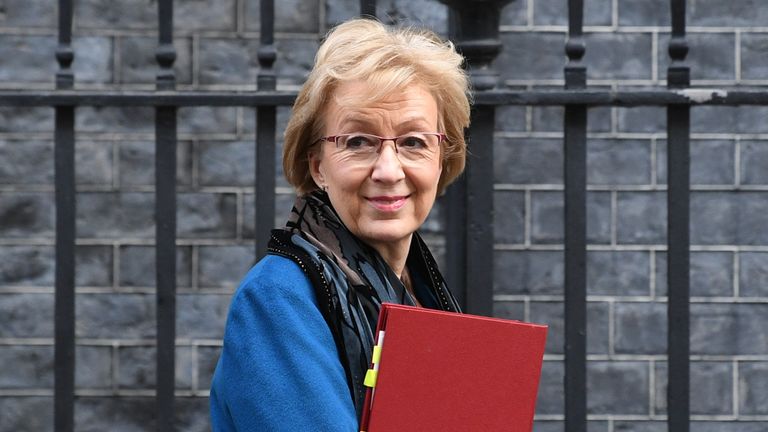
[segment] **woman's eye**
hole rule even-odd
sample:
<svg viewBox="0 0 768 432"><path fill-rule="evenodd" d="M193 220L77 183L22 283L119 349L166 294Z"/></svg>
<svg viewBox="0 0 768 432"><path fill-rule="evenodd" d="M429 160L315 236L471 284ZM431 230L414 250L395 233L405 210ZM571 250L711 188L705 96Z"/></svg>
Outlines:
<svg viewBox="0 0 768 432"><path fill-rule="evenodd" d="M407 136L402 139L398 145L402 148L411 148L415 149L422 148L426 147L426 141L422 138L418 136Z"/></svg>
<svg viewBox="0 0 768 432"><path fill-rule="evenodd" d="M376 146L374 140L370 137L362 135L355 136L351 136L346 139L345 147L355 149L370 147Z"/></svg>

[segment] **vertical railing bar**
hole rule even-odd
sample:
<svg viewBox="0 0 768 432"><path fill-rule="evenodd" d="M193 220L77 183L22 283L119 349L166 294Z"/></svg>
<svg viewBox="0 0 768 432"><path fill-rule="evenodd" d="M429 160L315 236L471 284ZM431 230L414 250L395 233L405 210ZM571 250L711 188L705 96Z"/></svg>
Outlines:
<svg viewBox="0 0 768 432"><path fill-rule="evenodd" d="M565 432L587 432L586 354L586 326L587 322L586 299L586 157L587 106L583 105L567 105L564 114L564 193L565 293L565 377L564 381L565 401ZM585 52L582 29L583 21L583 0L568 0L569 32L565 49L568 59L564 72L566 89L586 89L586 68L581 61Z"/></svg>
<svg viewBox="0 0 768 432"><path fill-rule="evenodd" d="M75 342L75 239L76 235L75 140L74 126L75 114L74 106L55 106L54 152L56 223L55 258L55 286L54 399L54 431L70 432L74 430ZM75 56L71 46L73 10L72 0L58 0L58 46L55 55L60 68L56 74L56 89L72 89L74 85L74 76L71 66Z"/></svg>
<svg viewBox="0 0 768 432"><path fill-rule="evenodd" d="M465 310L473 314L489 316L493 314L494 256L493 245L494 151L495 105L472 107L470 128L467 132L468 155L464 175L459 177L446 196L447 215L446 219L447 277L453 291ZM449 35L455 42L457 48L465 58L473 91L483 91L495 89L499 81L498 74L492 67L492 62L501 50L499 30L501 10L510 0L478 1L450 0L439 0L449 6Z"/></svg>
<svg viewBox="0 0 768 432"><path fill-rule="evenodd" d="M155 123L155 211L156 233L156 312L157 330L156 427L157 431L170 432L175 431L175 383L176 287L176 189L177 106L158 106L156 110ZM175 74L173 68L176 55L173 43L173 0L159 0L158 7L159 44L155 55L161 70L157 73L156 88L161 91L171 91L175 89Z"/></svg>
<svg viewBox="0 0 768 432"><path fill-rule="evenodd" d="M370 17L376 17L376 8L377 0L360 0L360 16L363 17L367 16Z"/></svg>
<svg viewBox="0 0 768 432"><path fill-rule="evenodd" d="M255 215L255 249L257 259L265 255L270 237L270 231L274 224L275 210L275 182L276 171L275 167L276 145L276 106L259 105L256 110L255 175L254 195ZM257 55L260 66L257 82L257 91L271 91L276 89L276 76L273 67L277 54L274 44L273 26L274 18L274 0L261 0L261 24L260 45Z"/></svg>
<svg viewBox="0 0 768 432"><path fill-rule="evenodd" d="M688 432L690 427L690 390L689 294L690 286L689 275L690 163L690 105L669 105L667 109L668 156L667 160L668 190L667 194L668 246L667 272L668 282L668 386L667 390L668 430L676 432ZM690 69L685 63L688 47L685 37L686 0L671 0L672 34L669 47L671 60L667 78L668 87L673 90L690 86Z"/></svg>

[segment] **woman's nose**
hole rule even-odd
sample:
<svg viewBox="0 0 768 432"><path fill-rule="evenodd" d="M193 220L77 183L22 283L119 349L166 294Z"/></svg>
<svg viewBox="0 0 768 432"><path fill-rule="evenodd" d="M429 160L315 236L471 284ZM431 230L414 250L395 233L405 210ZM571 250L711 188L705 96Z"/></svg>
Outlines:
<svg viewBox="0 0 768 432"><path fill-rule="evenodd" d="M405 175L393 141L387 141L382 143L382 147L373 167L372 178L374 181L378 181L390 183L394 183L403 179Z"/></svg>

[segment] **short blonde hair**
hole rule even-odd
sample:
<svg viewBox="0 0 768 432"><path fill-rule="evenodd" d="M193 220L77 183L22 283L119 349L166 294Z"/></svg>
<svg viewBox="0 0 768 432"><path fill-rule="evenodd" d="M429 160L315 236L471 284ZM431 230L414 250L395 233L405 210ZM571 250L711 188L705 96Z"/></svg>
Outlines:
<svg viewBox="0 0 768 432"><path fill-rule="evenodd" d="M430 30L410 28L391 28L371 19L354 19L339 25L330 32L316 54L314 67L296 99L284 136L283 165L286 178L299 194L305 194L318 188L311 175L309 164L309 152L322 132L324 107L339 83L360 80L368 83L376 90L372 97L373 101L412 84L421 85L433 95L438 105L438 125L447 136L442 148L442 171L437 190L439 195L463 171L466 157L464 130L469 125L470 111L470 98L468 78L462 67L463 57L457 53L452 43L443 40Z"/></svg>

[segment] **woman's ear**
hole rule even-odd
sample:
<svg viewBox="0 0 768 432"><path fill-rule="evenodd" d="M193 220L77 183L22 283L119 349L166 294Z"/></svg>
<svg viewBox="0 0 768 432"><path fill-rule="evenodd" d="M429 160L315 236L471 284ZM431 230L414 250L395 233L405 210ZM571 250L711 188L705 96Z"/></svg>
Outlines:
<svg viewBox="0 0 768 432"><path fill-rule="evenodd" d="M322 159L321 156L317 150L313 150L308 153L310 173L315 183L318 187L322 189L325 184L325 180L321 168L321 163Z"/></svg>

